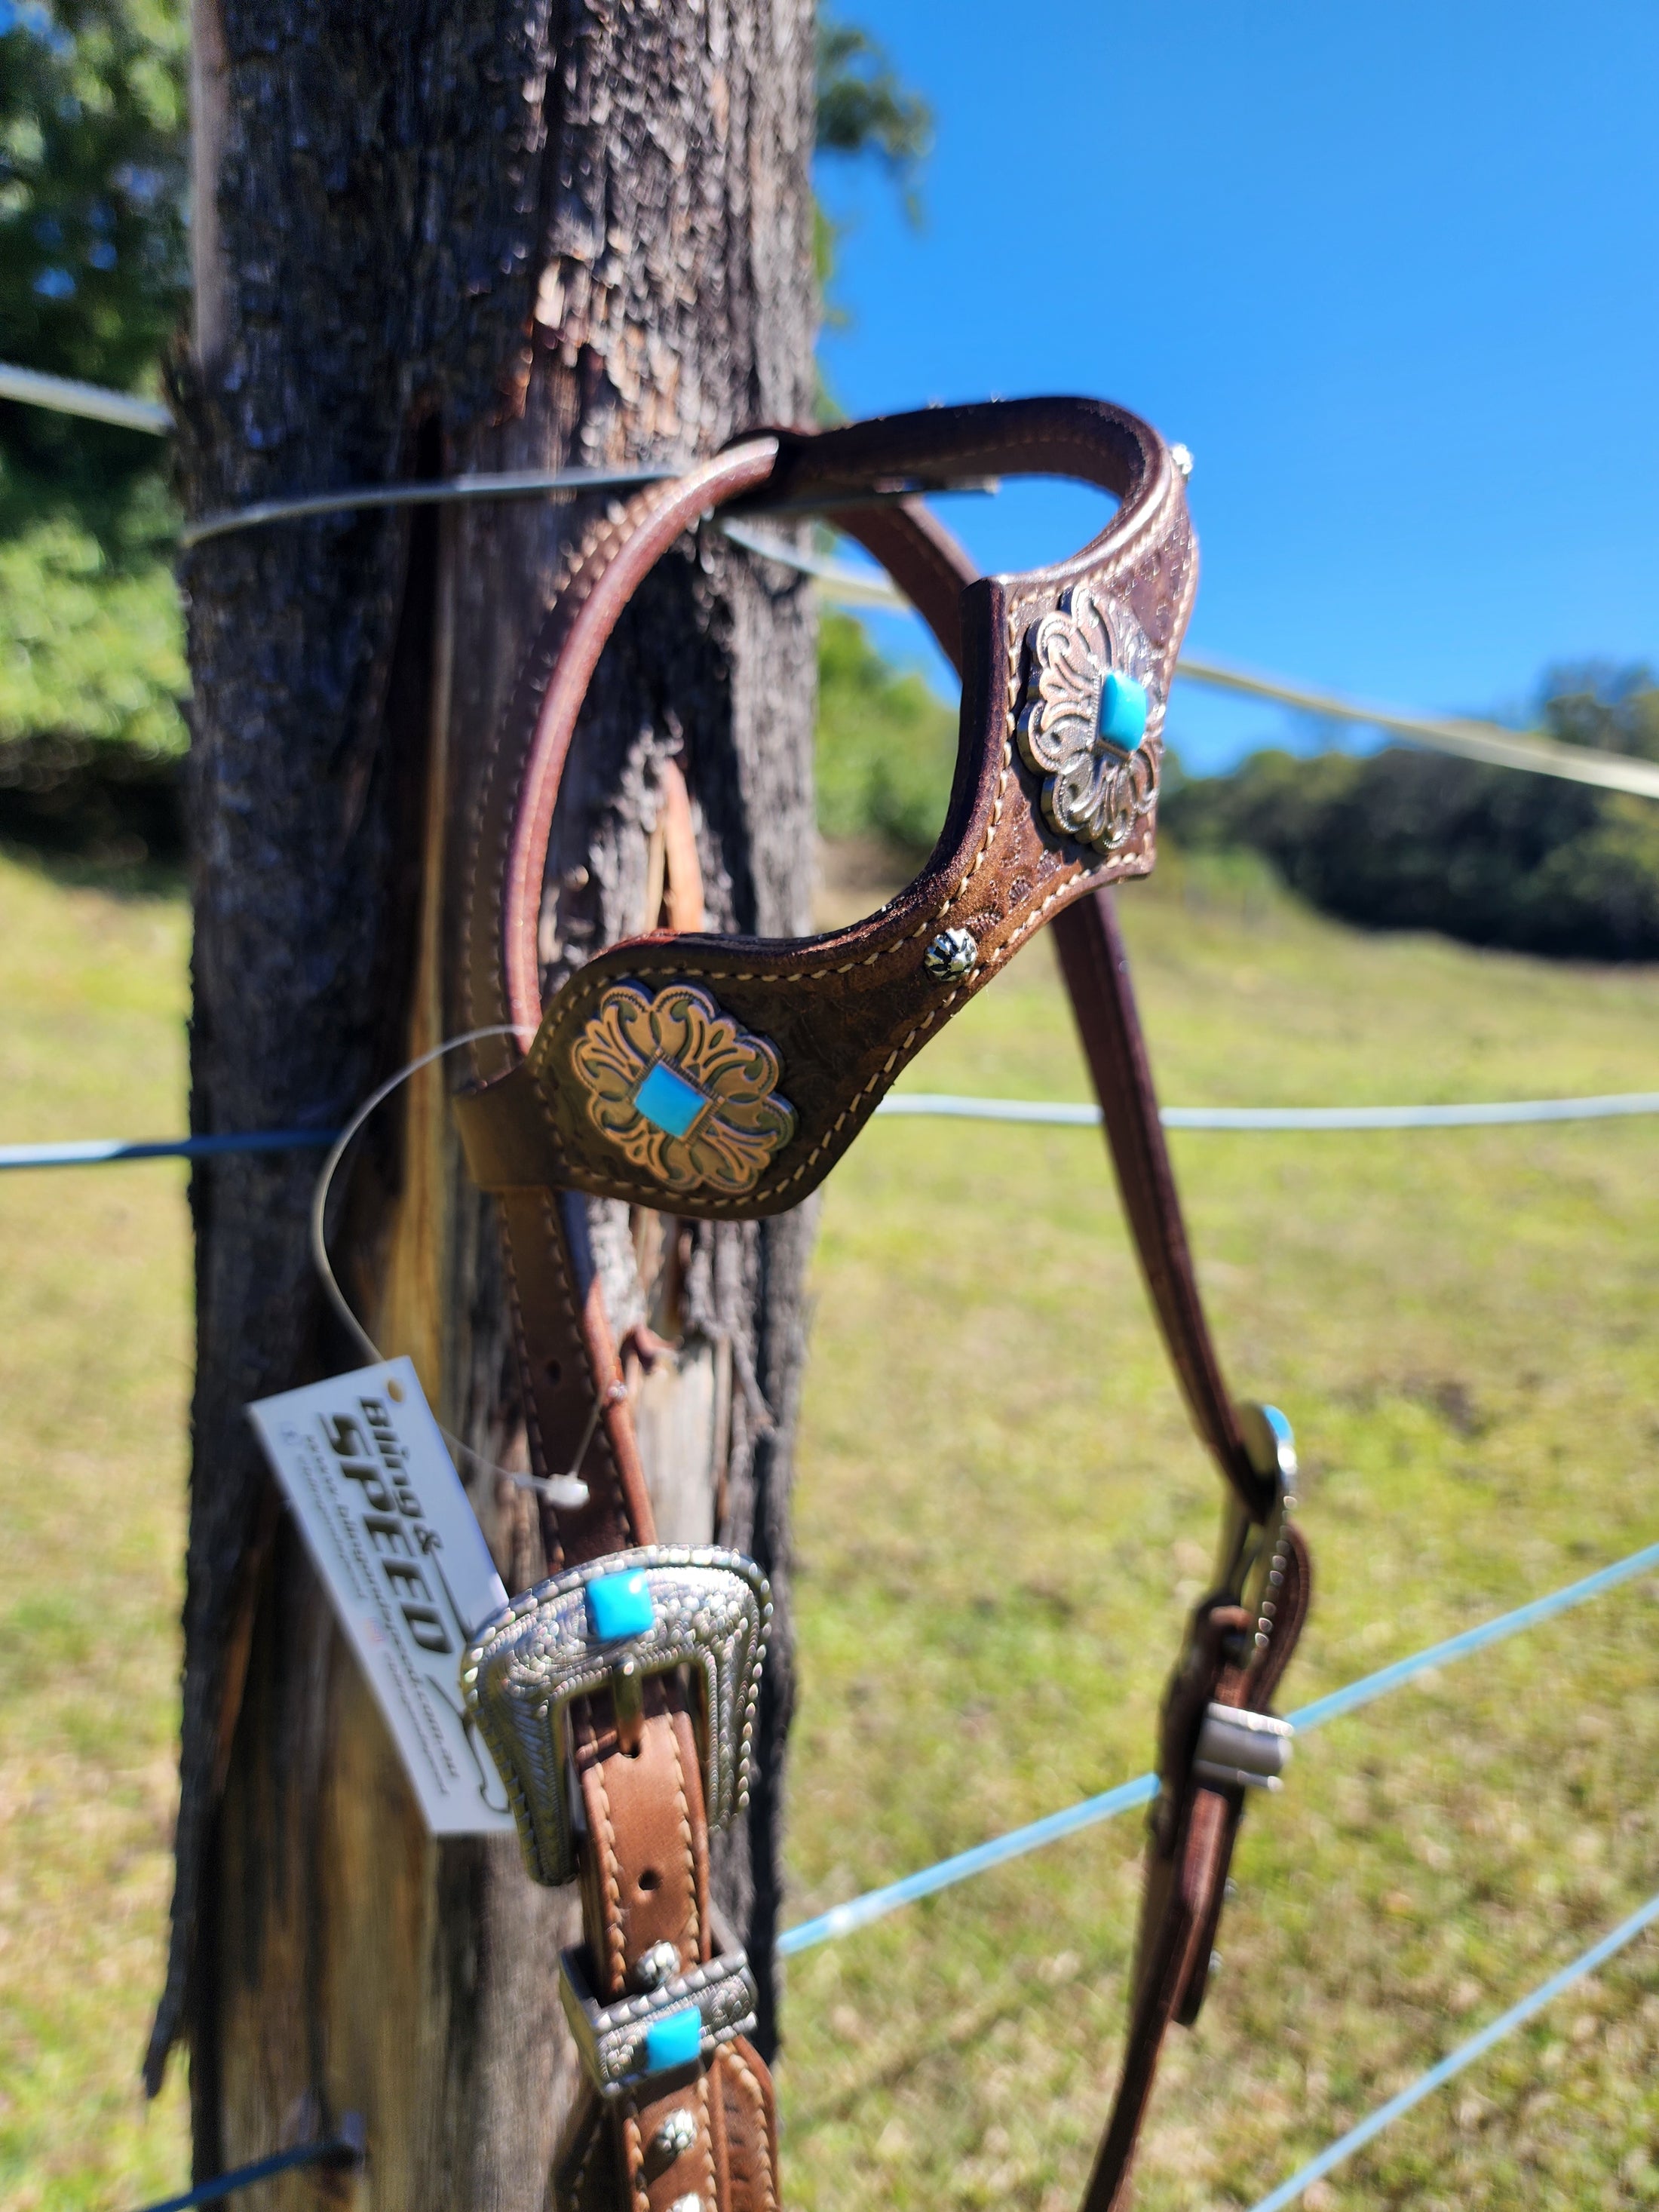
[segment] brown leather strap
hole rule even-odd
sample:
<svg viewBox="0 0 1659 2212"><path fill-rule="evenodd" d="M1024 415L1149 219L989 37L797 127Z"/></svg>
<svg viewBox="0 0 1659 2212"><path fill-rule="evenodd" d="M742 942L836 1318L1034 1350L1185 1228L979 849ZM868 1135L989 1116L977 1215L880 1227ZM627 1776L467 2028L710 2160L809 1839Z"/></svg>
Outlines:
<svg viewBox="0 0 1659 2212"><path fill-rule="evenodd" d="M1249 1459L1200 1295L1111 890L1104 885L1060 910L1053 922L1062 970L1103 1114L1117 1181L1148 1289L1194 1420L1226 1480L1254 1517L1259 1518L1275 1501ZM961 597L976 574L968 554L919 501L838 512L837 524L878 559L927 623L953 666L963 667Z"/></svg>
<svg viewBox="0 0 1659 2212"><path fill-rule="evenodd" d="M747 440L676 487L655 488L592 538L549 617L481 792L469 896L472 1011L503 1004L526 1049L479 1060L494 1079L457 1107L469 1164L484 1188L557 1184L705 1218L754 1218L794 1206L824 1178L913 1054L1066 902L1151 867L1163 703L1196 584L1196 556L1180 477L1157 434L1124 412L1090 400L1047 400L932 411L810 436L785 431ZM1060 470L1118 493L1122 504L1104 531L1073 558L1036 572L975 581L966 592L944 533L863 508L858 527L907 563L906 582L948 638L964 678L957 783L939 845L915 880L878 914L830 936L793 943L657 933L605 948L542 1007L536 950L542 878L559 781L591 672L632 590L682 527L707 507L829 501L848 507L892 480L994 464L1011 472ZM1089 690L1109 659L1143 682L1150 715L1144 738L1110 760L1093 754ZM636 1108L634 1080L662 1050L662 1022L705 1109L681 1146Z"/></svg>
<svg viewBox="0 0 1659 2212"><path fill-rule="evenodd" d="M1006 779L1024 775L1005 736L1000 771L988 771L992 731L1011 729L1019 659L993 690L983 684L987 637L1025 639L1029 608L1056 604L1059 582L1104 574L1129 594L1170 669L1190 603L1195 563L1166 453L1145 425L1096 403L1037 402L1021 409L958 410L809 437L783 432L749 440L677 485L654 488L592 534L563 582L480 787L467 888L470 1020L510 1019L532 1057L479 1055L496 1079L464 1121L473 1172L499 1193L513 1280L532 1457L539 1473L562 1474L601 1410L580 1470L590 1492L581 1510L548 1516L549 1560L565 1565L650 1540L650 1516L612 1340L586 1246L582 1200L546 1188L548 1115L558 1113L556 1076L543 1048L535 919L558 782L588 678L626 601L652 563L698 515L723 501L835 503L838 522L886 565L964 677L964 734L979 726L978 777L960 769L939 867L887 911L857 957L866 969L947 917L992 855L993 902L970 909L992 971L1042 920L1059 920L1061 957L1142 1268L1195 1424L1251 1520L1268 1514L1277 1492L1251 1462L1205 1320L1107 883L1151 865L1151 821L1124 866L1071 862L1038 897L1019 876L1036 790L1005 805ZM1166 2027L1196 2015L1242 1804L1239 1794L1194 1781L1196 1731L1211 1701L1262 1709L1296 1643L1310 1588L1305 1546L1287 1532L1276 1616L1255 1624L1218 1599L1202 1606L1170 1698L1123 2080L1087 2197L1087 2212L1118 2206ZM709 1956L706 1819L689 1717L672 1685L652 1685L638 1746L623 1750L605 1697L582 1712L574 1739L586 1828L580 1859L585 1924L597 1987L607 2002L624 1994L651 1944L669 1942L685 1966ZM662 2212L692 2193L712 2212L775 2212L777 2154L769 2079L742 2041L724 2046L711 2069L625 2107L613 2131L585 2108L568 2138L559 2191L572 2212ZM1010 588L976 584L968 558L925 510L906 499L860 505L884 477L1013 465L1085 476L1124 497L1105 563L1071 562ZM590 963L586 987L644 968L642 947L663 945L665 973L708 975L742 1013L748 983L777 1031L787 1030L791 981L833 1000L846 968L825 964L823 948L753 947L667 933ZM889 994L882 1088L918 1040L891 1027L908 1018L902 990ZM801 1194L750 1193L735 1212L765 1212ZM1228 1640L1251 1626L1262 1631L1247 1659ZM856 1012L836 1012L855 1049ZM966 988L919 1025L929 1030Z"/></svg>
<svg viewBox="0 0 1659 2212"><path fill-rule="evenodd" d="M1194 1424L1222 1473L1254 1519L1261 1519L1276 1504L1274 1490L1252 1466L1223 1376L1199 1291L1112 895L1103 889L1062 911L1053 924L1057 948L1090 1071L1100 1101L1116 1178L1149 1291Z"/></svg>
<svg viewBox="0 0 1659 2212"><path fill-rule="evenodd" d="M507 1185L497 1192L531 1462L538 1477L577 1474L588 1490L584 1505L540 1507L549 1572L654 1541L655 1530L618 1352L589 1242L585 1200L568 1190ZM498 931L508 879L538 903L544 840L563 761L536 755L550 730L568 744L558 708L565 685L584 691L592 666L559 653L579 614L597 597L603 636L653 561L716 497L770 468L774 442L763 439L677 484L653 488L631 507L626 524L599 523L560 580L549 622L478 783L467 871L465 987L469 1027L513 1018ZM684 1967L710 1956L707 1809L691 1720L678 1683L648 1680L644 1724L634 1752L623 1748L608 1694L592 1697L572 1717L584 1821L578 1853L584 1934L597 1993L608 2003L641 1986L632 1977L653 1943L671 1942ZM590 2093L579 2100L560 2162L562 2202L597 2212L665 2212L690 2196L703 2212L776 2212L775 2119L770 2076L757 2052L741 2039L721 2049L713 2065L605 2109ZM672 918L696 923L694 849L665 855ZM683 848L690 830L689 804L677 771L665 809L665 839ZM518 794L524 785L546 794L547 825L520 821ZM529 856L513 838L514 825L539 845ZM556 667L551 713L538 695ZM478 1060L487 1072L492 1041L484 1041Z"/></svg>
<svg viewBox="0 0 1659 2212"><path fill-rule="evenodd" d="M1232 1853L1243 1808L1244 1792L1195 1781L1190 1769L1204 1711L1212 1701L1264 1712L1295 1650L1311 1595L1311 1564L1301 1532L1292 1525L1285 1530L1285 1561L1273 1634L1258 1666L1239 1667L1226 1656L1229 1638L1255 1626L1249 1616L1229 1607L1201 1607L1188 1649L1189 1667L1176 1677L1165 1707L1161 1793L1149 1844L1132 2003L1119 2090L1083 2201L1082 2212L1117 2212L1127 2202L1132 2159L1151 2094L1163 2039L1171 2021L1194 2022L1204 1995Z"/></svg>
<svg viewBox="0 0 1659 2212"><path fill-rule="evenodd" d="M1209 1601L1195 1619L1186 1661L1166 1703L1160 1770L1164 1783L1149 1848L1132 2002L1121 2081L1085 2199L1084 2212L1118 2212L1128 2196L1131 2160L1152 2088L1164 2038L1172 2021L1190 2027L1203 2001L1244 1794L1195 1783L1189 1771L1198 1730L1211 1701L1266 1711L1297 1642L1311 1593L1311 1566L1304 1539L1293 1526L1284 1532L1285 1566L1257 1665L1229 1664L1223 1638L1257 1628L1247 1613ZM1224 1377L1199 1291L1112 893L1104 886L1064 908L1054 920L1061 966L1103 1115L1117 1182L1150 1295L1195 1425L1249 1515L1258 1520L1278 1504L1274 1488L1252 1464ZM908 504L840 513L836 520L886 567L960 671L960 623L951 619L950 586L959 598L973 574L967 556L929 514Z"/></svg>

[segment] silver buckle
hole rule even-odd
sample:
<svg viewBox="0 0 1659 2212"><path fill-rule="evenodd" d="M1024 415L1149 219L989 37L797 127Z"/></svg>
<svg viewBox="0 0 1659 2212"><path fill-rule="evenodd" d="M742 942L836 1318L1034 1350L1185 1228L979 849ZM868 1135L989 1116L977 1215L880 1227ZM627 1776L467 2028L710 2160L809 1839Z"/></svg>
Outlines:
<svg viewBox="0 0 1659 2212"><path fill-rule="evenodd" d="M1283 1787L1279 1778L1291 1759L1295 1733L1292 1724L1276 1717L1213 1703L1208 1705L1199 1735L1191 1771L1194 1780L1215 1786L1261 1788L1275 1792Z"/></svg>
<svg viewBox="0 0 1659 2212"><path fill-rule="evenodd" d="M699 1732L709 1823L721 1828L748 1803L750 1761L765 1639L772 1613L768 1582L757 1566L739 1555L710 1547L649 1547L586 1562L525 1593L479 1632L462 1660L461 1683L465 1704L493 1755L513 1807L532 1877L553 1886L575 1878L576 1863L566 1714L572 1699L611 1687L623 1735L641 1716L640 1688L643 1677L688 1664L702 1674L706 1694ZM605 1638L594 1633L586 1593L588 1585L605 1577L641 1577L651 1600L649 1624L634 1633Z"/></svg>
<svg viewBox="0 0 1659 2212"><path fill-rule="evenodd" d="M708 2064L718 2047L756 2027L757 1988L744 1951L737 1948L649 1991L602 2007L593 1995L584 1949L577 1948L561 1954L561 1996L585 2071L602 2100L614 2102L659 2073L667 2074L694 2063ZM652 2063L649 2048L653 2028L694 2008L699 2017L698 2051L677 2053L661 2066Z"/></svg>

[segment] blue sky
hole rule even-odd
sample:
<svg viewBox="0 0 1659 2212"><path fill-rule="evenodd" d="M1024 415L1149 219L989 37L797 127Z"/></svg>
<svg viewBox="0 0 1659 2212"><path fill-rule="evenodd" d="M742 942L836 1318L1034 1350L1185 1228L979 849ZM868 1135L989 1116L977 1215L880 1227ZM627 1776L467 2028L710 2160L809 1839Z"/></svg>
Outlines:
<svg viewBox="0 0 1659 2212"><path fill-rule="evenodd" d="M848 223L839 290L854 324L823 341L829 380L849 414L1020 392L1082 391L1118 398L1190 446L1205 575L1189 641L1215 656L1390 705L1522 716L1547 663L1588 658L1659 661L1659 8L1625 4L1342 7L1303 0L1127 9L1047 0L856 0L843 11L876 33L938 117L918 232L880 178L820 164L825 204ZM1045 485L952 505L951 520L986 568L1025 565L1073 549L1093 528L1091 495ZM1187 687L1176 690L1172 732L1192 766L1214 767L1288 732L1281 719ZM919 652L911 630L894 623L883 641Z"/></svg>

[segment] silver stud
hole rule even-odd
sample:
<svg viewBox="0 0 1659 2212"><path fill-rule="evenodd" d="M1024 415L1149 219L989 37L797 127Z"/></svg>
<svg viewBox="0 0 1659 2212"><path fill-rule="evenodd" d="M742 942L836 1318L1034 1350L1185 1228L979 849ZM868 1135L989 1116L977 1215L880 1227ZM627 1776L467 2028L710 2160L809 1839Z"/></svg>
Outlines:
<svg viewBox="0 0 1659 2212"><path fill-rule="evenodd" d="M653 2136L653 2148L665 2162L671 2162L690 2149L696 2138L696 2120L689 2110L680 2107L669 2112Z"/></svg>
<svg viewBox="0 0 1659 2212"><path fill-rule="evenodd" d="M670 2209L670 2212L704 2212L700 2197L695 2193L689 2193L675 2199Z"/></svg>
<svg viewBox="0 0 1659 2212"><path fill-rule="evenodd" d="M1194 458L1189 448L1184 443L1176 442L1169 447L1170 460L1184 479L1190 479L1194 466Z"/></svg>
<svg viewBox="0 0 1659 2212"><path fill-rule="evenodd" d="M680 1972L680 1958L678 1948L672 1942L662 1941L651 1946L635 1964L632 1978L637 1988L643 1991L653 1991Z"/></svg>
<svg viewBox="0 0 1659 2212"><path fill-rule="evenodd" d="M954 980L966 975L975 965L978 957L978 944L969 931L958 927L942 931L929 945L923 958L929 974L939 981Z"/></svg>

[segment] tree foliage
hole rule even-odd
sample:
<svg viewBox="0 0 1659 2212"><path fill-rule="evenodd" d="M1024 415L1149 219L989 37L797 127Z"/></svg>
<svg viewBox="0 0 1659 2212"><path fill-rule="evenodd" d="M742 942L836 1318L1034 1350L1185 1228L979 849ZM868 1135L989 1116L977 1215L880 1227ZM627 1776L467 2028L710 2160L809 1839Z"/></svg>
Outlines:
<svg viewBox="0 0 1659 2212"><path fill-rule="evenodd" d="M185 25L174 0L55 0L50 8L0 3L0 357L42 371L125 389L153 382L156 362L187 298ZM0 416L0 442L9 460L78 489L99 489L155 468L155 441L36 409L9 406Z"/></svg>
<svg viewBox="0 0 1659 2212"><path fill-rule="evenodd" d="M179 703L187 690L182 628L168 565L175 517L166 492L167 448L152 436L21 404L0 403L0 828L14 835L111 847L108 826L185 746ZM154 387L159 358L187 301L185 22L177 0L54 0L51 6L0 3L0 359L39 370L125 389Z"/></svg>
<svg viewBox="0 0 1659 2212"><path fill-rule="evenodd" d="M867 32L824 13L818 21L817 60L817 149L821 153L877 156L896 179L908 186L932 144L933 118L927 101L902 85L884 48Z"/></svg>
<svg viewBox="0 0 1659 2212"><path fill-rule="evenodd" d="M1465 941L1549 955L1611 960L1659 959L1659 805L1648 799L1398 746L1361 758L1331 753L1310 760L1273 750L1255 755L1230 776L1190 781L1172 790L1164 809L1164 825L1182 842L1254 847L1273 859L1290 884L1322 910L1366 927L1436 930ZM1558 740L1659 761L1659 690L1647 669L1589 666L1553 671L1546 678L1540 720Z"/></svg>
<svg viewBox="0 0 1659 2212"><path fill-rule="evenodd" d="M820 629L818 717L815 761L819 828L828 836L872 836L918 854L931 848L945 817L957 749L957 715L933 692L919 672L896 671L877 649L861 624L848 615L826 611Z"/></svg>
<svg viewBox="0 0 1659 2212"><path fill-rule="evenodd" d="M933 114L926 99L903 85L884 47L870 33L825 11L818 18L816 64L816 149L818 155L877 162L901 189L904 208L911 222L920 222L921 209L917 174L933 144ZM846 310L833 298L832 285L845 226L831 218L818 198L814 206L814 256L823 322L830 327L844 327L849 319ZM824 398L820 411L833 416L834 410Z"/></svg>

